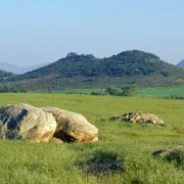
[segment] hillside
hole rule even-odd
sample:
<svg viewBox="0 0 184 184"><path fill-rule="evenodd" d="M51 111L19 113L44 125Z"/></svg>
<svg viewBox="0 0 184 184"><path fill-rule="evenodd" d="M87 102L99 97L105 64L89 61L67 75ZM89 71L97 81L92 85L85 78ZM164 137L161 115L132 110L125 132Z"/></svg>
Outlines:
<svg viewBox="0 0 184 184"><path fill-rule="evenodd" d="M141 51L135 50L130 51L125 51L107 58L97 58L90 54L86 55L78 55L75 53L69 53L66 57L59 60L51 64L33 71L29 72L25 74L10 78L8 81L17 85L22 84L26 87L34 90L51 88L60 90L66 88L81 88L85 87L90 88L100 88L111 85L121 85L125 83L130 84L136 84L144 86L153 86L174 85L179 83L183 83L184 75L184 70L173 65L163 61L157 56L153 54Z"/></svg>
<svg viewBox="0 0 184 184"><path fill-rule="evenodd" d="M184 59L180 61L177 65L179 67L184 68Z"/></svg>
<svg viewBox="0 0 184 184"><path fill-rule="evenodd" d="M13 77L14 75L12 73L4 71L5 70L0 70L0 81L2 81L10 77Z"/></svg>

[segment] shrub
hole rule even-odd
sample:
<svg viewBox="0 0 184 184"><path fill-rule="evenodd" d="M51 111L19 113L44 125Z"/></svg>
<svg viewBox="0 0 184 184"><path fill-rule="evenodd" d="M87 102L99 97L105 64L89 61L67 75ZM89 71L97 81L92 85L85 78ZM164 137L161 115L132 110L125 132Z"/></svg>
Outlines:
<svg viewBox="0 0 184 184"><path fill-rule="evenodd" d="M134 96L138 95L138 91L139 91L137 86L135 85L126 85L128 86L123 86L120 88L122 91L122 96Z"/></svg>
<svg viewBox="0 0 184 184"><path fill-rule="evenodd" d="M94 95L105 95L105 93L104 92L100 92L94 91L89 94Z"/></svg>
<svg viewBox="0 0 184 184"><path fill-rule="evenodd" d="M112 86L111 86L107 88L106 88L105 92L110 95L119 96L134 96L138 95L138 87L135 85L125 85L127 86L122 86L119 88Z"/></svg>

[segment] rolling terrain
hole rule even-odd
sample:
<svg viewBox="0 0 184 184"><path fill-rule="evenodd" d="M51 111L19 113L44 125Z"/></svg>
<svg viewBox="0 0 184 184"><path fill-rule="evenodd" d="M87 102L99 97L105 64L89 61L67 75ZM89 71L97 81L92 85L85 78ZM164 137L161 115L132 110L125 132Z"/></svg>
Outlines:
<svg viewBox="0 0 184 184"><path fill-rule="evenodd" d="M157 56L153 54L137 50L133 50L131 51L125 51L107 58L97 58L90 54L86 55L78 55L75 53L69 53L66 57L48 65L24 74L11 77L5 81L6 84L11 85L23 87L27 90L45 90L50 89L55 90L59 90L75 88L102 88L107 87L110 85L114 85L116 86L126 84L136 84L140 86L157 86L161 86L180 85L184 84L184 69L178 67L163 61Z"/></svg>

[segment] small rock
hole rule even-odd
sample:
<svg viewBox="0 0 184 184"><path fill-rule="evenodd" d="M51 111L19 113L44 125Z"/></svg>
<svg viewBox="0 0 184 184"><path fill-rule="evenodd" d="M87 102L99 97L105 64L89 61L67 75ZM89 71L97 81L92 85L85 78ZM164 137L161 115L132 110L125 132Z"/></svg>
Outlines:
<svg viewBox="0 0 184 184"><path fill-rule="evenodd" d="M151 113L135 112L128 112L130 113L126 113L120 116L113 116L109 118L109 120L126 121L133 123L142 123L151 124L155 124L163 126L166 126L163 120L162 120L155 115Z"/></svg>
<svg viewBox="0 0 184 184"><path fill-rule="evenodd" d="M53 137L48 141L51 143L56 144L61 144L65 142L60 139Z"/></svg>

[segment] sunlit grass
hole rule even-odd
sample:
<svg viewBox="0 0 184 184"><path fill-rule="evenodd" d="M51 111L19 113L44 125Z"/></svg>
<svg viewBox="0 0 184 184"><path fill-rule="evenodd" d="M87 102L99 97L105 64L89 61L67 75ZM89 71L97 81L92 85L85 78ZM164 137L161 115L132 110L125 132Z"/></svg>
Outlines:
<svg viewBox="0 0 184 184"><path fill-rule="evenodd" d="M95 143L67 144L55 145L48 143L31 143L16 141L0 140L0 184L34 184L32 183L45 184L92 184L96 183L101 184L119 184L123 183L128 184L160 184L164 183L171 184L184 184L184 171L181 167L177 167L173 164L160 159L153 158L151 154L157 150L171 146L184 144L184 101L180 100L153 99L151 98L130 98L103 96L75 95L46 94L0 94L0 105L11 103L28 103L35 106L56 106L65 109L71 110L82 114L93 124L99 128L99 141ZM131 111L141 111L154 113L172 127L151 126L147 127L120 122L112 122L108 121L109 116L118 115ZM123 171L114 174L92 175L88 175L79 167L80 163L86 163L90 158L95 157L104 157L117 158L123 167Z"/></svg>

